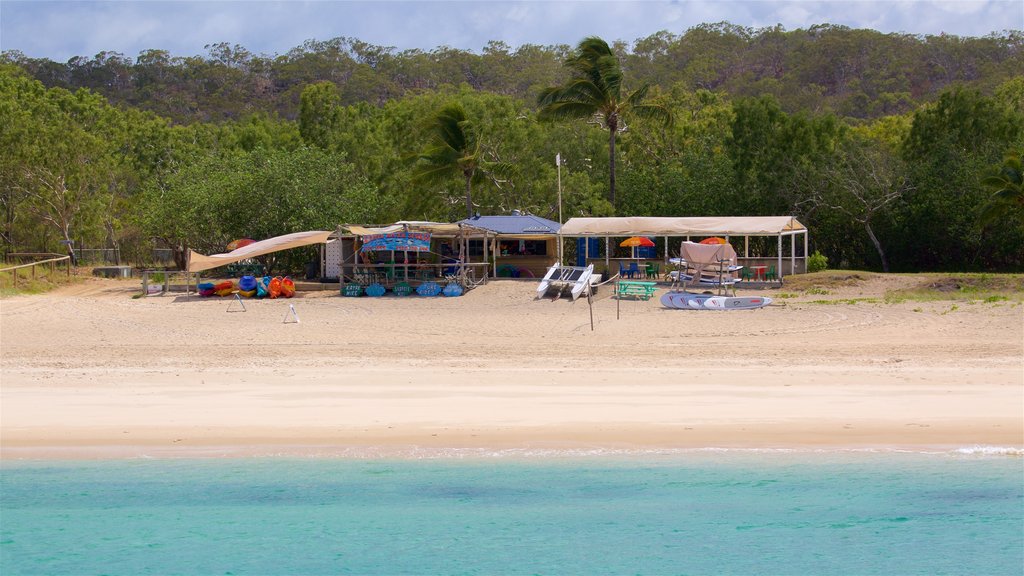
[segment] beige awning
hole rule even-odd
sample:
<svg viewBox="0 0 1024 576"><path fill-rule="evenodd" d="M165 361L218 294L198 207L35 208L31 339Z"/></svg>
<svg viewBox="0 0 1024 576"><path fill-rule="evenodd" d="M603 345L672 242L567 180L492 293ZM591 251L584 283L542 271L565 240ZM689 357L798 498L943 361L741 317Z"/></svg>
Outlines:
<svg viewBox="0 0 1024 576"><path fill-rule="evenodd" d="M309 231L294 233L267 239L242 247L231 252L206 256L190 250L188 268L189 272L198 272L234 263L243 260L287 249L316 244L325 243L332 232L328 231Z"/></svg>
<svg viewBox="0 0 1024 576"><path fill-rule="evenodd" d="M775 235L787 232L807 229L792 216L770 216L768 217L618 217L596 218L572 218L563 225L559 233L564 236L626 236L641 235L664 236L711 236L734 235Z"/></svg>
<svg viewBox="0 0 1024 576"><path fill-rule="evenodd" d="M461 232L487 235L492 233L485 229L466 224L419 221L400 221L388 226L380 227L366 227L354 225L343 226L349 233L359 236L378 234L387 234L407 230L417 232L426 232L436 235L456 235Z"/></svg>

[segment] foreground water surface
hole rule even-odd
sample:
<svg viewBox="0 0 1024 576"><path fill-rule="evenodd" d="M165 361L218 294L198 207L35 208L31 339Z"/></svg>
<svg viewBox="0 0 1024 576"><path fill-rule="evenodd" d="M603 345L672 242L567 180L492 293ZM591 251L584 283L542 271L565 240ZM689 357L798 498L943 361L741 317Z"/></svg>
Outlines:
<svg viewBox="0 0 1024 576"><path fill-rule="evenodd" d="M291 458L53 462L13 461L0 465L0 574L705 574L1021 574L1024 561L1024 460L1018 455L971 453L914 454L821 452L694 452L690 453L601 456L435 458L416 460L303 459Z"/></svg>

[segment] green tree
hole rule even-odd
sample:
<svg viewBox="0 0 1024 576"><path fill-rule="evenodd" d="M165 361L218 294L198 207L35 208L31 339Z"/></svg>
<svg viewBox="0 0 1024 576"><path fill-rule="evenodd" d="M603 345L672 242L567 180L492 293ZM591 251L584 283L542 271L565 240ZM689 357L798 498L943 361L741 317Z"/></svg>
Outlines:
<svg viewBox="0 0 1024 576"><path fill-rule="evenodd" d="M172 175L164 185L151 187L147 192L144 223L148 234L161 238L174 249L179 266L183 266L189 248L204 252L221 252L229 241L243 237L262 239L287 233L313 229L332 229L342 222L372 222L389 209L388 200L380 197L374 187L340 156L314 148L304 147L293 150L259 149L249 152L237 152L224 156L208 156ZM267 268L301 269L304 255L280 254L266 259Z"/></svg>
<svg viewBox="0 0 1024 576"><path fill-rule="evenodd" d="M988 225L1003 217L1012 216L1024 221L1024 168L1022 168L1022 155L1018 153L1011 153L1006 156L1001 166L996 168L982 180L982 184L993 193L988 202L981 211L981 221L983 225Z"/></svg>
<svg viewBox="0 0 1024 576"><path fill-rule="evenodd" d="M499 168L497 164L486 159L484 148L474 123L467 118L466 111L460 103L451 103L442 108L430 120L428 126L432 135L430 146L417 156L418 161L413 178L418 182L431 183L443 182L458 174L463 179L464 185L467 219L473 217L472 184L483 180L488 172L492 172Z"/></svg>
<svg viewBox="0 0 1024 576"><path fill-rule="evenodd" d="M301 92L299 123L299 129L303 140L307 145L319 147L326 150L332 147L335 132L341 127L340 97L336 85L331 82L320 82L307 87Z"/></svg>
<svg viewBox="0 0 1024 576"><path fill-rule="evenodd" d="M646 84L631 93L623 94L623 74L617 57L605 41L596 37L588 37L580 42L574 55L565 61L565 66L571 71L572 77L565 85L545 88L538 97L538 103L541 107L539 118L556 120L589 118L594 119L609 132L609 201L615 206L615 146L618 133L626 129L625 117L631 114L640 116L659 117L667 124L672 120L666 107L642 104L650 87Z"/></svg>
<svg viewBox="0 0 1024 576"><path fill-rule="evenodd" d="M850 140L843 142L834 159L823 171L828 186L818 188L813 198L816 207L837 211L853 222L862 226L878 255L884 272L890 272L889 262L882 241L875 232L874 223L880 216L885 215L888 207L901 199L912 190L908 172L900 157L890 149L865 140Z"/></svg>

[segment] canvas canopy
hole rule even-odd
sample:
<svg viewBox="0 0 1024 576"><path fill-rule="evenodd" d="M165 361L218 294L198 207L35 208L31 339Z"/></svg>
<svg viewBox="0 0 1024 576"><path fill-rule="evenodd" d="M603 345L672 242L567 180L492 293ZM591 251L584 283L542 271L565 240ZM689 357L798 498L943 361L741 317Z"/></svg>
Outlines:
<svg viewBox="0 0 1024 576"><path fill-rule="evenodd" d="M489 231L467 224L431 222L427 221L401 221L390 225L381 227L368 227L353 225L343 226L349 233L360 236L397 233L405 230L430 233L435 235L448 236L456 235L462 232L469 232L485 234Z"/></svg>
<svg viewBox="0 0 1024 576"><path fill-rule="evenodd" d="M645 235L668 236L763 235L775 235L798 230L807 230L804 226L791 216L771 216L767 217L619 217L597 218L572 218L561 227L560 234L564 236L626 236Z"/></svg>
<svg viewBox="0 0 1024 576"><path fill-rule="evenodd" d="M332 232L328 231L308 231L289 234L262 240L227 253L217 254L206 256L193 251L189 252L188 272L198 272L234 263L243 260L287 249L316 244L325 243Z"/></svg>

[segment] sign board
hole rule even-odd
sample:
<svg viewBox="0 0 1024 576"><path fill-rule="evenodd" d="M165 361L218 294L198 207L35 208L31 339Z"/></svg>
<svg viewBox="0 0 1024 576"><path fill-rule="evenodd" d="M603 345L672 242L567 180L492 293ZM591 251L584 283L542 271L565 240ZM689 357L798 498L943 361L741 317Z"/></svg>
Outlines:
<svg viewBox="0 0 1024 576"><path fill-rule="evenodd" d="M403 232L367 235L361 237L363 244L360 249L361 252L376 251L390 251L423 252L429 251L431 234L426 232Z"/></svg>

